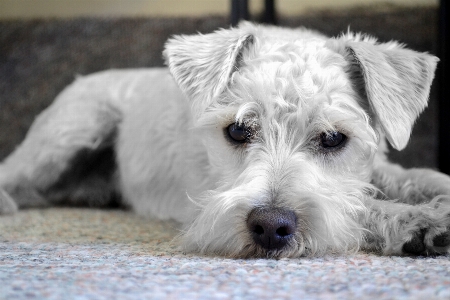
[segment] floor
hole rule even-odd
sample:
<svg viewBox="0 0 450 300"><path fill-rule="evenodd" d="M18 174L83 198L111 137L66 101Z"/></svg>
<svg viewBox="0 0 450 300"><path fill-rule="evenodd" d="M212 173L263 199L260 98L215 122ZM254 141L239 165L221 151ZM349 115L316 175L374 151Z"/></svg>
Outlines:
<svg viewBox="0 0 450 300"><path fill-rule="evenodd" d="M340 256L330 256L318 258L282 259L233 259L186 254L178 250L175 238L177 234L174 224L148 220L138 217L132 213L118 210L100 210L56 208L52 209L22 211L15 215L0 218L0 299L253 299L450 299L450 257L425 258L395 257L382 257L372 254L360 253L346 257Z"/></svg>

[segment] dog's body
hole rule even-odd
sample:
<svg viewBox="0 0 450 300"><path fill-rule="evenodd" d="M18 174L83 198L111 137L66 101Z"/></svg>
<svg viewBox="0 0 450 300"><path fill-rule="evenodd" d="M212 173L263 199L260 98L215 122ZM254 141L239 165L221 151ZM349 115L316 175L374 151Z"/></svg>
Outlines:
<svg viewBox="0 0 450 300"><path fill-rule="evenodd" d="M140 214L166 219L174 219L185 225L181 243L186 250L240 257L257 256L290 257L336 252L343 253L363 248L389 254L447 254L450 246L450 204L450 178L437 172L422 169L406 170L387 161L385 137L399 151L407 144L413 123L426 104L437 61L433 56L408 50L395 43L379 44L373 39L351 34L332 39L304 29L281 29L244 23L238 28L202 35L174 37L166 43L165 57L169 68L138 70L112 70L80 78L62 92L51 106L38 117L22 145L0 165L0 212L14 212L19 207L36 207L64 203L103 206L118 198Z"/></svg>

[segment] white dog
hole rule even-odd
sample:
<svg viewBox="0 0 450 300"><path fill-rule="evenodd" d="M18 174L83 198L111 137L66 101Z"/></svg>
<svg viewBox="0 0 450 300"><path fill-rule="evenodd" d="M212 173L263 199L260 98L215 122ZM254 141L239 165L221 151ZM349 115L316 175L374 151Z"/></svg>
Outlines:
<svg viewBox="0 0 450 300"><path fill-rule="evenodd" d="M58 96L55 102L36 119L25 140L0 166L0 210L4 213L14 212L18 208L65 204L103 206L118 199L140 214L165 219L174 219L184 224L181 242L185 250L236 257L292 257L330 253L344 253L364 249L390 255L415 254L419 255L446 254L450 247L450 178L437 172L423 169L406 170L387 161L385 138L395 149L402 150L408 142L413 124L426 105L438 58L409 50L395 42L377 43L374 38L350 33L332 39L305 29L286 29L242 23L239 27L203 35L175 36L167 42L164 54L168 68L105 71L78 79Z"/></svg>

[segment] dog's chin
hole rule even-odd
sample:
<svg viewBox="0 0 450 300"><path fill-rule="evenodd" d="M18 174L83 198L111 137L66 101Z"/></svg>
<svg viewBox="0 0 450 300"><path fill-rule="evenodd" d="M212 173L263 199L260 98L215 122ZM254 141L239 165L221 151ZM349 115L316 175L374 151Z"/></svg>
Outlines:
<svg viewBox="0 0 450 300"><path fill-rule="evenodd" d="M261 258L279 259L284 258L295 258L305 256L311 256L311 254L302 242L293 242L280 249L272 249L268 250L258 245L249 239L242 240L236 239L228 240L225 244L221 244L217 241L213 241L209 244L205 244L201 245L192 241L188 241L185 235L180 236L181 247L184 252L189 253L201 253L202 255L213 256L219 256L238 259Z"/></svg>
<svg viewBox="0 0 450 300"><path fill-rule="evenodd" d="M209 256L218 256L230 258L268 258L272 259L293 258L320 256L326 253L333 253L342 254L353 253L359 249L359 244L355 234L344 237L348 242L344 244L340 243L339 238L344 238L341 236L330 236L328 240L324 240L324 236L316 236L311 232L296 232L294 238L281 248L273 249L267 249L256 243L251 237L246 227L242 226L235 226L233 231L232 226L222 227L224 229L219 233L215 228L208 231L203 231L203 235L198 234L201 230L196 230L196 221L190 228L178 237L178 241L183 252L188 253L198 253Z"/></svg>
<svg viewBox="0 0 450 300"><path fill-rule="evenodd" d="M184 252L236 258L286 258L318 256L328 253L350 253L359 249L364 233L358 223L358 216L365 213L364 206L360 198L364 198L364 192L357 190L353 191L344 199L343 193L330 193L320 197L315 193L297 190L296 195L303 195L300 200L291 195L290 200L281 200L277 206L273 203L266 203L250 199L255 199L254 194L245 196L239 191L229 190L225 192L209 192L197 201L200 207L197 214L192 223L188 223L178 240ZM265 211L272 209L277 212L291 212L296 216L293 231L285 243L266 244L257 238L251 228L250 216L256 207ZM272 218L283 218L276 214ZM354 196L360 191L359 197Z"/></svg>
<svg viewBox="0 0 450 300"><path fill-rule="evenodd" d="M353 253L358 250L357 247L345 248L338 249L330 245L326 245L319 240L310 237L306 238L310 241L305 243L305 238L300 234L296 234L296 237L290 243L279 249L266 249L257 244L248 237L241 238L237 237L230 239L225 238L221 239L214 239L210 241L194 241L189 238L190 234L184 234L179 236L182 250L186 253L199 253L208 256L218 256L237 259L262 258L268 259L294 258L320 256L326 253L333 253L340 254Z"/></svg>
<svg viewBox="0 0 450 300"><path fill-rule="evenodd" d="M303 242L301 235L297 234L295 238L289 243L280 249L272 249L268 250L254 243L248 247L248 251L242 253L242 257L249 258L268 258L272 259L291 258L295 258L299 257L308 256L309 249L306 248Z"/></svg>

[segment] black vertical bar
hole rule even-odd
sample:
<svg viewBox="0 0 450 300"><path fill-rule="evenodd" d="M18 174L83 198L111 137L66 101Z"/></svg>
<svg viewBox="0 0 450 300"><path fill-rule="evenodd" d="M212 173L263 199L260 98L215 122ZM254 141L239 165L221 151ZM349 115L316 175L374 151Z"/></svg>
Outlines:
<svg viewBox="0 0 450 300"><path fill-rule="evenodd" d="M438 90L439 120L438 145L438 166L441 172L450 174L450 61L450 46L449 9L448 0L441 0L440 2L438 19L439 23L438 30L438 54L440 61L437 74Z"/></svg>
<svg viewBox="0 0 450 300"><path fill-rule="evenodd" d="M277 23L276 14L275 4L275 0L265 0L265 9L263 19L262 21L265 23L270 24L275 24Z"/></svg>
<svg viewBox="0 0 450 300"><path fill-rule="evenodd" d="M239 22L241 20L249 20L248 0L232 0L231 3L231 24L232 26L236 26Z"/></svg>
<svg viewBox="0 0 450 300"><path fill-rule="evenodd" d="M231 24L232 26L236 26L238 24L239 20L239 0L231 0Z"/></svg>

